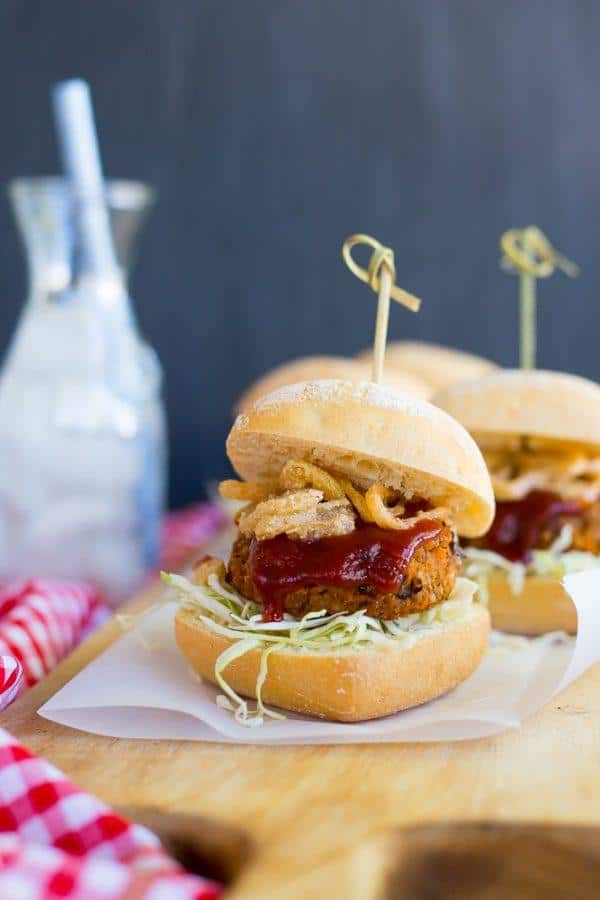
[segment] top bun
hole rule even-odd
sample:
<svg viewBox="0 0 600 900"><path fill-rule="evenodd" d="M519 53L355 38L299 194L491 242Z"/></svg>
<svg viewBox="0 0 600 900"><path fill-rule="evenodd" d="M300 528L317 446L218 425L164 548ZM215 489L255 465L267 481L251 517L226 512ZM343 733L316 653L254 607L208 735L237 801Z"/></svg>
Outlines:
<svg viewBox="0 0 600 900"><path fill-rule="evenodd" d="M494 499L490 479L479 449L464 428L442 411L424 401L369 382L355 383L338 380L325 380L297 384L279 389L256 402L254 406L237 418L227 440L227 452L234 468L246 480L265 480L277 477L288 459L300 458L322 466L335 475L346 477L363 490L378 481L410 497L422 497L435 505L449 508L459 533L468 537L477 537L487 530L494 516Z"/></svg>
<svg viewBox="0 0 600 900"><path fill-rule="evenodd" d="M238 413L249 408L260 398L280 387L310 380L325 379L339 379L358 382L368 381L371 376L371 367L368 362L334 356L308 356L289 361L269 371L251 385L243 394L238 401L235 408ZM431 395L431 386L417 376L406 372L398 372L391 368L383 376L385 384L394 389L425 399Z"/></svg>
<svg viewBox="0 0 600 900"><path fill-rule="evenodd" d="M455 349L427 342L409 341L400 341L388 343L385 360L387 365L418 377L428 383L432 391L440 390L456 382L471 379L475 379L497 368L496 364L484 358ZM372 351L368 350L358 355L360 360L371 359Z"/></svg>
<svg viewBox="0 0 600 900"><path fill-rule="evenodd" d="M472 382L458 384L434 396L434 402L461 422L475 437L481 446L494 446L508 438L525 436L553 442L567 442L596 448L600 447L600 386L594 382L571 374L543 371L502 370Z"/></svg>

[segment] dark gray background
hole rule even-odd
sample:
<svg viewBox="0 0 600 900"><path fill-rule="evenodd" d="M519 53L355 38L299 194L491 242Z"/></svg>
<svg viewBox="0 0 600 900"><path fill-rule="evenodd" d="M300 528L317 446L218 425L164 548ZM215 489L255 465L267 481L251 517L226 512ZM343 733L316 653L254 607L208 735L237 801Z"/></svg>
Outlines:
<svg viewBox="0 0 600 900"><path fill-rule="evenodd" d="M484 353L507 365L516 362L517 306L515 281L498 269L498 236L507 226L537 223L583 270L577 282L558 275L541 285L540 364L598 378L598 285L600 278L600 4L591 0L508 0L295 0L2 0L0 7L0 179L55 171L58 165L48 97L49 84L62 77L83 76L92 83L107 175L147 179L158 188L161 200L148 226L132 288L143 330L160 354L166 373L172 445L171 497L177 504L202 495L204 480L224 471L223 443L236 393L257 373L288 356L313 352L353 353L371 340L375 298L346 271L338 256L343 237L356 230L370 231L396 250L399 283L424 298L419 316L394 307L390 334L442 341ZM0 345L5 348L27 289L22 255L6 201L0 205Z"/></svg>

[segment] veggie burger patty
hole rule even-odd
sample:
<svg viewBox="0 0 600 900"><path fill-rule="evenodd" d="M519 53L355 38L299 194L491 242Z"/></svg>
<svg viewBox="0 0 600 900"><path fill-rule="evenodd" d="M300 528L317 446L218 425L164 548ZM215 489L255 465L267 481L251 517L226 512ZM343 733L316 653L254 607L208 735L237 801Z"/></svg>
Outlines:
<svg viewBox="0 0 600 900"><path fill-rule="evenodd" d="M361 609L369 615L379 619L392 620L425 610L447 599L453 588L460 566L460 558L455 548L455 541L452 529L445 525L435 537L421 544L415 551L410 561L399 593L382 593L374 586L368 583L350 587L320 584L308 585L292 589L282 595L284 610L298 619L310 612L325 610L329 613L345 612L349 614ZM251 568L251 547L253 539L239 535L233 546L226 579L246 598L258 603L262 602L261 595L254 583Z"/></svg>

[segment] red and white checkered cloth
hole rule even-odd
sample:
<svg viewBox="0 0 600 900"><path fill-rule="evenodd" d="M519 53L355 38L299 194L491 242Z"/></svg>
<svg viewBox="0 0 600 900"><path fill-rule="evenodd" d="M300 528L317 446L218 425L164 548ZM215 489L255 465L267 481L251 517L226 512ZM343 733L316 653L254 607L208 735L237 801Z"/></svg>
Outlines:
<svg viewBox="0 0 600 900"><path fill-rule="evenodd" d="M50 672L70 651L100 623L111 614L95 590L85 583L37 578L0 585L0 711L22 691ZM172 513L166 517L163 530L162 567L171 569L180 567L192 553L213 537L225 524L225 514L216 504L204 503Z"/></svg>
<svg viewBox="0 0 600 900"><path fill-rule="evenodd" d="M34 756L0 728L0 900L59 900L211 900L221 895L219 885L187 874L164 853L157 838L143 827L129 823L92 796L81 791L47 762ZM111 614L95 591L86 584L38 578L0 585L0 710L21 692L44 676L92 630ZM212 504L202 504L170 515L165 521L162 566L176 568L220 530L224 523L224 513Z"/></svg>
<svg viewBox="0 0 600 900"><path fill-rule="evenodd" d="M4 708L14 697L19 690L32 685L55 667L60 660L76 646L93 619L98 622L110 615L95 591L85 584L73 582L60 582L48 579L32 579L27 581L13 582L0 588L0 657L4 664L0 663L0 709ZM14 661L21 667L22 678L15 689Z"/></svg>
<svg viewBox="0 0 600 900"><path fill-rule="evenodd" d="M215 883L186 873L164 853L157 838L146 829L119 816L94 797L80 790L61 773L47 762L32 755L0 728L0 898L15 900L134 900L215 900L222 891Z"/></svg>
<svg viewBox="0 0 600 900"><path fill-rule="evenodd" d="M21 690L24 682L22 665L15 657L6 655L7 656L0 656L0 709L4 708L14 700Z"/></svg>

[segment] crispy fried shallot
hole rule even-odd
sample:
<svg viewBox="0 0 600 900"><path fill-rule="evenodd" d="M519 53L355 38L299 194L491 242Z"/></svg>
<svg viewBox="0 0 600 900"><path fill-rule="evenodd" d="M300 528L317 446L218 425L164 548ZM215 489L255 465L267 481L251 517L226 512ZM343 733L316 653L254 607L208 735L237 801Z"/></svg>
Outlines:
<svg viewBox="0 0 600 900"><path fill-rule="evenodd" d="M400 493L380 484L373 484L364 495L346 478L337 478L318 466L302 460L289 460L283 468L278 482L241 482L230 480L220 484L221 495L228 499L247 500L249 504L237 513L236 521L242 534L264 540L282 533L305 541L350 533L356 527L355 512L364 522L376 524L383 529L400 530L409 528L421 518L446 518L449 512L442 507L419 512L414 516L403 518L405 507Z"/></svg>
<svg viewBox="0 0 600 900"><path fill-rule="evenodd" d="M424 518L446 518L449 511L441 507L430 510L424 510L417 512L415 516L402 517L406 507L399 502L397 492L380 484L374 484L366 492L365 499L369 513L376 524L382 529L395 530L404 530L410 528L418 521Z"/></svg>
<svg viewBox="0 0 600 900"><path fill-rule="evenodd" d="M345 479L339 479L340 486L362 520L368 523L374 523L374 520L370 512L364 495L359 490L355 488L349 480Z"/></svg>
<svg viewBox="0 0 600 900"><path fill-rule="evenodd" d="M323 492L313 489L306 489L298 491L287 492L278 497L269 499L258 504L246 514L241 515L239 521L240 532L247 536L253 535L259 540L265 540L280 534L284 534L306 540L350 533L355 527L355 521L350 503L344 499L323 502Z"/></svg>
<svg viewBox="0 0 600 900"><path fill-rule="evenodd" d="M285 464L280 477L282 487L288 490L299 490L305 488L314 488L321 491L325 500L340 500L345 498L344 491L336 479L320 467L302 460L290 460Z"/></svg>
<svg viewBox="0 0 600 900"><path fill-rule="evenodd" d="M600 457L593 458L580 451L569 453L560 453L517 451L497 451L486 455L486 461L490 470L496 498L502 501L521 499L533 490L549 490L568 500L579 500L585 503L595 503L600 496Z"/></svg>
<svg viewBox="0 0 600 900"><path fill-rule="evenodd" d="M232 479L223 480L219 485L219 492L222 498L228 500L258 502L263 500L279 491L279 483L276 481L254 482L245 482Z"/></svg>

